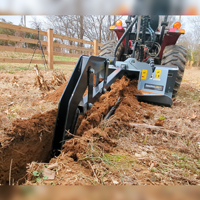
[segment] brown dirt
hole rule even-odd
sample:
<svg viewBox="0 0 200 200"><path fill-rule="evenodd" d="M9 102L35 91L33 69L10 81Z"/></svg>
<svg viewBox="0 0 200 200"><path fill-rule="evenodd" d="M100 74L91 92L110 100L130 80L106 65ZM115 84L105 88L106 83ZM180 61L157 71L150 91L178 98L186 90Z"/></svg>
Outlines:
<svg viewBox="0 0 200 200"><path fill-rule="evenodd" d="M59 88L52 92L48 94L46 94L48 95L44 97L44 100L51 102L58 102L60 99L63 93L64 89L65 89L68 82L64 82L66 83L62 84Z"/></svg>
<svg viewBox="0 0 200 200"><path fill-rule="evenodd" d="M111 91L108 91L100 97L100 98L85 115L80 117L81 119L80 125L76 133L77 136L82 136L81 139L77 138L70 140L65 143L63 152L73 156L70 157L75 157L76 159L80 159L81 155L85 154L88 146L88 142L91 142L91 138L98 138L98 147L106 152L110 152L111 148L117 145L110 139L112 138L116 138L115 133L108 127L103 130L98 127L100 123L109 111L115 104L119 97L123 98L120 104L115 113L116 120L120 119L122 115L120 109L122 109L121 106L124 107L124 102L126 102L129 95L133 96L131 104L127 105L128 106L134 105L134 101L135 102L139 103L133 95L138 92L136 88L137 83L135 81L131 81L125 77L121 79L116 81L111 87ZM128 117L126 113L126 117L122 118L122 120L127 120ZM130 108L124 108L123 113L125 113L127 109L131 109ZM134 113L130 113L132 114L130 117L134 117Z"/></svg>
<svg viewBox="0 0 200 200"><path fill-rule="evenodd" d="M131 128L128 122L140 122L147 118L151 118L152 114L151 111L155 109L150 105L145 103L140 103L134 95L140 93L137 89L137 81L131 81L125 77L121 79L116 81L111 87L111 91L108 91L103 95L100 98L86 114L80 118L82 120L78 129L75 137L64 144L64 148L60 156L56 159L58 160L52 159L50 163L57 162L61 164L60 158L64 156L66 160L71 160L66 165L72 169L73 169L73 166L79 164L79 173L81 168L84 172L84 176L89 177L92 181L91 175L94 176L94 172L91 168L90 161L86 159L87 156L98 157L102 152L107 153L113 152L117 144L113 139L119 138L119 133L123 130ZM108 120L103 120L104 117L115 104L119 97L121 97L120 103L113 116ZM66 184L71 185L71 183L80 185L85 184L81 181L86 178L79 177L76 181L69 182L56 181L56 184ZM69 177L69 173L65 174L67 167L64 165L64 166L60 168L59 177ZM124 132L120 135L122 136L128 134ZM34 180L32 176L27 183L32 180ZM113 184L111 180L108 180L109 184ZM33 169L38 168L36 163ZM104 172L108 166L104 166ZM117 177L119 173L115 171ZM47 180L46 184L50 183ZM103 163L100 160L99 163Z"/></svg>
<svg viewBox="0 0 200 200"><path fill-rule="evenodd" d="M135 94L141 93L136 89L137 82L135 81L131 81L125 77L121 79L116 81L111 87L111 91L105 93L105 94L100 97L99 101L94 104L91 109L87 112L78 129L76 134L80 136L85 132L83 131L85 131L97 126L100 122L106 115L109 111L115 104L120 96L122 98L120 105L117 109L115 113L115 117L119 119L126 120L128 120L128 118L135 118L135 114L131 111L136 110L139 103L134 95ZM130 112L127 110L131 110Z"/></svg>
<svg viewBox="0 0 200 200"><path fill-rule="evenodd" d="M35 75L35 70L22 71L12 72L8 71L0 72L0 96L1 94L0 103L0 158L0 183L8 183L9 171L11 161L13 158L12 169L12 176L11 181L18 181L18 179L23 177L26 173L26 165L33 161L44 162L49 161L49 153L51 146L51 142L54 130L55 121L57 112L57 103L41 100L49 93L37 89L39 88L34 87ZM52 77L52 71L42 71L45 76L50 83ZM69 79L70 75L66 69L67 75L67 80Z"/></svg>
<svg viewBox="0 0 200 200"><path fill-rule="evenodd" d="M0 129L1 147L2 157L0 161L0 166L6 166L2 171L1 167L1 182L7 182L11 159L13 159L12 178L20 174L19 170L25 169L26 163L31 163L27 168L26 185L33 185L128 185L200 185L200 137L199 133L200 125L200 99L199 90L200 88L198 70L186 71L178 96L174 99L174 103L171 108L155 106L144 103L139 103L133 95L138 92L136 89L136 82L124 78L113 83L111 91L101 96L100 100L94 104L92 110L87 112L86 115L80 118L80 125L78 135L65 143L63 152L57 158L51 159L48 165L55 164L59 166L51 170L55 172L55 178L52 180L44 180L37 182L31 172L43 170L46 164L33 162L42 160L42 151L48 156L47 150L40 149L42 146L46 145L45 149L51 148L48 140L52 139L52 133L44 131L42 140L40 143L41 135L39 131L41 127L36 126L27 128L28 133L20 135L13 132L14 136L8 134L12 132L14 126L9 130ZM39 97L37 90L33 94L31 85L20 85L21 78L17 76L19 87L16 86L13 97L12 92L5 96L6 88L10 84L4 84L0 90L3 98L2 103L9 97L9 101L2 109L3 111L0 116L0 121L7 120L4 111L9 114L13 112L14 106L7 109L7 105L14 100L18 101L28 99L28 102L32 102L36 95ZM165 117L164 124L156 129L137 126L131 126L128 122L154 126L160 117ZM103 120L106 114L115 103L120 95L121 101L114 114L109 120ZM26 116L31 116L31 112L35 113L38 107L47 107L52 104L44 102L36 106L35 104L29 115L25 112ZM23 94L28 90L27 96L22 96L21 87L25 87ZM53 119L50 123L49 129L53 130L54 124ZM16 113L20 116L24 113L20 108ZM2 74L2 81L0 78L0 83L5 83L5 76ZM41 123L36 120L35 122L41 125L45 124L41 119ZM29 80L29 73L25 73ZM5 160L7 164L3 164L3 159ZM60 94L59 99L62 94L64 87ZM16 156L18 161L14 162ZM33 160L29 159L32 155ZM36 118L40 119L40 115ZM24 175L24 171L20 178Z"/></svg>
<svg viewBox="0 0 200 200"><path fill-rule="evenodd" d="M41 162L48 162L50 157L50 153L55 122L56 119L57 109L55 109L42 114L37 114L26 120L19 120L13 121L11 129L6 129L0 139L0 177L1 183L8 183L9 179L9 172L11 161L12 160L11 172L12 182L17 181L21 178L25 176L26 172L26 167L27 163L34 161Z"/></svg>
<svg viewBox="0 0 200 200"><path fill-rule="evenodd" d="M116 146L116 143L111 140L115 139L119 136L117 132L125 126L129 126L127 122L136 122L140 123L144 119L146 115L146 111L151 114L148 110L153 110L152 106L148 104L138 102L136 97L134 95L140 93L137 89L137 81L128 79L125 76L121 79L116 81L111 87L111 91L107 92L103 95L100 98L85 115L83 119L81 116L82 121L76 133L77 136L82 136L81 140L77 139L77 138L71 141L68 141L65 143L63 152L67 153L69 151L74 153L76 158L80 159L80 155L86 153L87 142L91 141L91 138L97 138L98 143L97 146L105 152L109 152L113 149L111 148ZM105 121L103 120L106 115L109 111L116 103L119 97L121 97L121 101L118 107L115 112L114 116L109 120Z"/></svg>
<svg viewBox="0 0 200 200"><path fill-rule="evenodd" d="M200 141L200 137L198 131L200 127L199 122L199 103L192 102L191 97L186 100L180 97L184 96L189 87L183 82L178 96L171 108L155 106L138 102L134 95L139 92L136 89L136 82L124 78L113 83L111 91L106 93L100 97L99 101L94 104L91 110L81 117L79 123L78 135L65 143L64 148L60 156L51 160L50 163L57 163L58 168L52 170L58 173L53 180L43 180L37 183L31 172L35 170L40 170L44 168L44 164L32 163L28 170L29 177L26 183L28 185L123 185L196 185L200 184L200 156L196 141ZM115 103L120 95L121 101L114 114L109 120L103 120L106 114ZM137 126L131 126L129 122L153 126L162 117L166 117L162 126L157 126L157 129ZM193 88L191 92L198 97L197 89Z"/></svg>
<svg viewBox="0 0 200 200"><path fill-rule="evenodd" d="M32 115L45 112L53 109L57 108L57 104L50 102L45 101L41 101L48 92L38 90L40 89L34 87L35 75L35 71L28 70L30 71L23 71L14 73L14 74L2 72L0 74L0 96L1 94L0 103L0 135L4 128L12 126L12 121L15 121L17 119L29 119ZM50 82L52 75L51 71L43 72Z"/></svg>

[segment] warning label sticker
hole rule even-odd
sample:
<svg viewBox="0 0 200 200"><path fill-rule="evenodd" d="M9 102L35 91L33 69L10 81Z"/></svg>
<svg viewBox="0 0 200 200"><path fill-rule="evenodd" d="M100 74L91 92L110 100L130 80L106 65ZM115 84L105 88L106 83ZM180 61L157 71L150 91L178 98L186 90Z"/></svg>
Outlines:
<svg viewBox="0 0 200 200"><path fill-rule="evenodd" d="M160 79L161 75L161 70L156 70L155 75L155 79Z"/></svg>
<svg viewBox="0 0 200 200"><path fill-rule="evenodd" d="M142 71L141 78L142 80L146 80L147 78L148 70L144 69Z"/></svg>

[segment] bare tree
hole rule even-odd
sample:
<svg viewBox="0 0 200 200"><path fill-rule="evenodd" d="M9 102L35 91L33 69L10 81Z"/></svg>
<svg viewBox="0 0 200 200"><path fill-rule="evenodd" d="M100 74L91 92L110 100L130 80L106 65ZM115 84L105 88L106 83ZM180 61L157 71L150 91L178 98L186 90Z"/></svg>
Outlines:
<svg viewBox="0 0 200 200"><path fill-rule="evenodd" d="M89 16L87 16L85 25L87 29L86 33L85 34L86 38L92 41L95 39L99 39L97 40L101 43L107 42L105 41L116 39L116 36L114 32L109 30L110 26L112 25L118 20L122 18L122 16L118 16L112 15L114 16L108 15L101 15L97 16L91 15Z"/></svg>
<svg viewBox="0 0 200 200"><path fill-rule="evenodd" d="M57 16L48 16L47 19L48 25L54 29L56 33L66 35L70 37L75 37L81 39L86 39L92 41L97 38L99 42L102 43L108 40L115 39L115 35L111 30L110 32L109 27L115 23L118 19L122 18L122 16L114 16L100 15L96 16L92 15L85 16L77 15L70 15L66 16L64 15L61 15ZM78 44L76 45L83 46L83 44L82 44Z"/></svg>
<svg viewBox="0 0 200 200"><path fill-rule="evenodd" d="M38 29L38 27L41 31L43 29L43 25L42 21L40 21L35 17L33 17L33 20L31 22L31 27L34 29Z"/></svg>
<svg viewBox="0 0 200 200"><path fill-rule="evenodd" d="M188 56L189 60L193 61L195 65L195 63L200 63L200 31L199 33L200 27L200 16L191 16L186 20L189 22L190 26L190 31L188 32L181 38L180 43L185 46L188 50Z"/></svg>
<svg viewBox="0 0 200 200"><path fill-rule="evenodd" d="M47 16L47 26L53 28L54 32L57 34L65 35L69 37L75 37L81 39L85 38L84 37L84 16L76 15L60 15L56 16ZM60 42L64 44L75 45L83 47L83 45L82 43L78 43L71 41L67 41L61 40ZM71 50L70 52L72 52Z"/></svg>
<svg viewBox="0 0 200 200"><path fill-rule="evenodd" d="M199 33L200 27L200 16L195 16L193 17L189 17L188 20L191 26L190 37L187 38L191 41L190 42L191 46L194 51L198 50L199 52L200 48L200 31Z"/></svg>

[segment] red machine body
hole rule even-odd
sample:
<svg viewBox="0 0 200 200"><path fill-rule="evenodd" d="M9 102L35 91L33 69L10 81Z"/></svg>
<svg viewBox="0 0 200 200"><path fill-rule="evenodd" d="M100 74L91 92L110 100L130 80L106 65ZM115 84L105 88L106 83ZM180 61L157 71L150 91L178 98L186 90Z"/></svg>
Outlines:
<svg viewBox="0 0 200 200"><path fill-rule="evenodd" d="M179 37L183 34L185 34L185 30L184 29L176 28L171 28L165 31L165 36L164 34L163 40L161 44L161 50L159 56L161 60L163 53L163 52L166 46L173 45L175 45ZM114 25L110 27L110 30L115 31L116 34L118 38L118 40L121 38L125 31L125 30L122 26L118 26ZM122 42L125 48L126 39L126 37ZM131 39L129 43L130 45L130 49L132 45L132 43ZM159 30L155 33L160 34L160 32Z"/></svg>

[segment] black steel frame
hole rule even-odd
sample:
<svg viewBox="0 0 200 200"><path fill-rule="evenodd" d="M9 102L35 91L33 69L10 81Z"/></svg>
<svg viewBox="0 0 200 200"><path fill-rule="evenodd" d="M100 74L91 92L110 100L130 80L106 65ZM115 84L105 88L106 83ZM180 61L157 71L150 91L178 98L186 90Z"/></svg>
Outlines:
<svg viewBox="0 0 200 200"><path fill-rule="evenodd" d="M90 56L91 57L85 56L81 56L79 59L77 64L59 102L57 118L55 128L52 149L52 156L57 156L60 152L65 141L72 137L65 131L69 131L73 135L78 117L80 113L83 114L89 109L90 109L93 103L97 101L100 96L108 89L117 78L121 78L124 72L124 68L118 68L111 73L107 70L110 63L109 58ZM103 75L103 81L99 83L99 74ZM84 93L88 87L88 94L83 97ZM96 81L93 86L94 75L96 75Z"/></svg>

